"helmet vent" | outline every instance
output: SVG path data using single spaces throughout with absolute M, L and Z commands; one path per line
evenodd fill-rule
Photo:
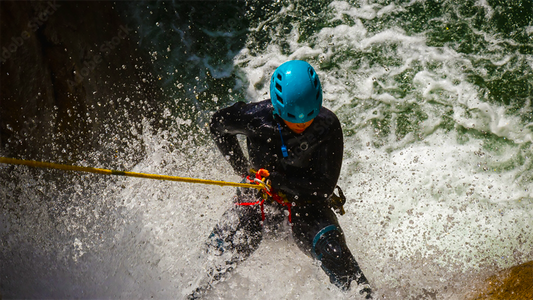
M 282 88 L 280 84 L 278 83 L 277 82 L 275 86 L 277 90 L 281 93 L 282 92 Z
M 318 78 L 316 77 L 315 76 L 314 83 L 315 88 L 318 87 Z
M 320 95 L 320 91 L 317 91 L 316 98 L 316 100 L 318 100 Z
M 278 103 L 279 101 L 282 105 L 284 103 L 282 98 L 278 95 L 276 95 L 277 97 Z
M 297 119 L 296 118 L 293 114 L 287 113 L 287 116 L 293 119 Z
M 281 74 L 278 73 L 277 75 L 277 79 L 280 80 L 282 80 L 282 78 Z
M 308 117 L 312 116 L 314 112 L 314 110 L 311 111 L 311 112 L 307 114 Z

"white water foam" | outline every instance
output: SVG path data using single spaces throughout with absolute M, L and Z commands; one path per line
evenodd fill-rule
M 316 66 L 324 89 L 325 105 L 342 116 L 344 129 L 356 131 L 355 135 L 346 135 L 345 158 L 340 183 L 348 195 L 347 215 L 340 218 L 351 249 L 372 283 L 383 297 L 393 299 L 424 295 L 429 297 L 438 295 L 439 299 L 460 299 L 468 290 L 470 283 L 491 272 L 532 259 L 533 195 L 531 184 L 532 130 L 516 116 L 507 114 L 506 108 L 486 101 L 478 89 L 467 81 L 465 70 L 476 68 L 470 58 L 447 47 L 428 47 L 423 36 L 407 36 L 400 28 L 391 28 L 370 36 L 360 19 L 370 19 L 399 11 L 403 7 L 368 5 L 356 8 L 343 1 L 334 1 L 330 6 L 333 10 L 333 20 L 349 15 L 355 24 L 324 28 L 311 38 L 314 47 L 306 42 L 297 43 L 298 34 L 293 31 L 287 38 L 292 50 L 291 55 L 284 55 L 278 47 L 272 45 L 259 55 L 253 56 L 245 48 L 235 61 L 247 76 L 249 101 L 267 99 L 269 74 L 280 64 L 289 59 L 306 59 Z M 387 144 L 380 148 L 372 147 L 376 134 L 369 121 L 385 118 L 386 113 L 398 116 L 405 105 L 418 104 L 429 118 L 419 121 L 420 134 L 409 133 L 398 140 L 393 123 Z M 481 137 L 470 136 L 465 140 L 454 130 L 448 131 L 441 128 L 443 112 L 453 110 L 454 128 L 460 128 L 496 136 L 513 143 L 501 143 L 496 149 L 486 148 L 488 141 Z M 384 55 L 395 57 L 400 63 L 396 65 L 371 64 L 363 58 L 359 62 L 342 57 L 344 51 L 368 52 L 389 49 Z M 403 97 L 396 97 L 399 85 L 393 77 L 410 69 L 416 72 L 410 84 L 414 89 Z M 509 61 L 509 56 L 488 53 L 494 64 L 504 65 Z M 321 71 L 317 64 L 334 62 L 339 66 Z M 312 286 L 314 292 L 320 292 L 323 286 Z

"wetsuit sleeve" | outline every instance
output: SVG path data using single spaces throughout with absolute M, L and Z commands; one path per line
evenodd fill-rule
M 244 155 L 241 147 L 236 136 L 238 134 L 246 134 L 246 122 L 243 117 L 243 111 L 246 104 L 243 102 L 237 102 L 236 104 L 218 111 L 212 116 L 210 124 L 210 131 L 217 146 L 221 153 L 229 162 L 236 173 L 241 176 L 245 176 L 248 174 L 249 166 L 248 161 Z
M 292 194 L 314 199 L 327 199 L 333 192 L 337 183 L 342 165 L 343 153 L 343 136 L 340 122 L 336 119 L 332 126 L 331 138 L 324 142 L 316 151 L 313 156 L 313 167 L 309 172 L 303 173 L 294 173 L 290 175 L 286 175 L 282 172 L 272 172 L 271 179 L 274 189 L 283 191 Z

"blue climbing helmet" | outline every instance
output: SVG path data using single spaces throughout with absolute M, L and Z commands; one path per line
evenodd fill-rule
M 313 68 L 309 63 L 299 60 L 294 60 L 283 63 L 275 70 L 271 78 L 270 85 L 270 95 L 275 114 L 279 115 L 283 119 L 289 122 L 296 123 L 305 123 L 315 118 L 319 113 L 322 103 L 323 98 L 321 85 L 318 76 Z

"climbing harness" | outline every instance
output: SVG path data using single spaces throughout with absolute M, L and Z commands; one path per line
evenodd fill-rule
M 287 207 L 288 213 L 288 219 L 289 223 L 292 223 L 292 215 L 291 211 L 292 205 L 284 194 L 278 192 L 278 193 L 272 191 L 270 186 L 265 182 L 266 178 L 262 177 L 261 174 L 262 174 L 261 169 L 257 172 L 253 169 L 249 171 L 255 175 L 253 179 L 249 176 L 245 177 L 248 182 L 253 182 L 263 187 L 261 190 L 261 199 L 257 201 L 253 202 L 241 202 L 236 204 L 242 206 L 247 206 L 260 205 L 262 218 L 262 221 L 265 221 L 264 203 L 268 198 L 272 199 L 281 205 Z
M 261 176 L 262 170 L 267 171 L 263 169 L 256 171 L 250 168 L 250 173 L 254 174 L 255 177 L 253 179 L 250 175 L 245 178 L 247 182 L 254 183 L 263 187 L 261 190 L 261 199 L 257 201 L 253 202 L 240 202 L 235 204 L 242 206 L 250 206 L 259 205 L 261 209 L 262 220 L 265 221 L 264 204 L 267 199 L 272 199 L 281 205 L 287 207 L 288 213 L 288 219 L 289 223 L 292 223 L 292 214 L 291 210 L 293 205 L 287 198 L 284 194 L 279 192 L 277 193 L 272 191 L 270 185 L 266 181 L 267 174 L 265 177 Z M 329 206 L 336 212 L 340 215 L 344 215 L 345 213 L 343 206 L 346 202 L 346 198 L 341 188 L 337 185 L 336 187 L 338 195 L 334 193 L 330 196 L 329 201 Z

